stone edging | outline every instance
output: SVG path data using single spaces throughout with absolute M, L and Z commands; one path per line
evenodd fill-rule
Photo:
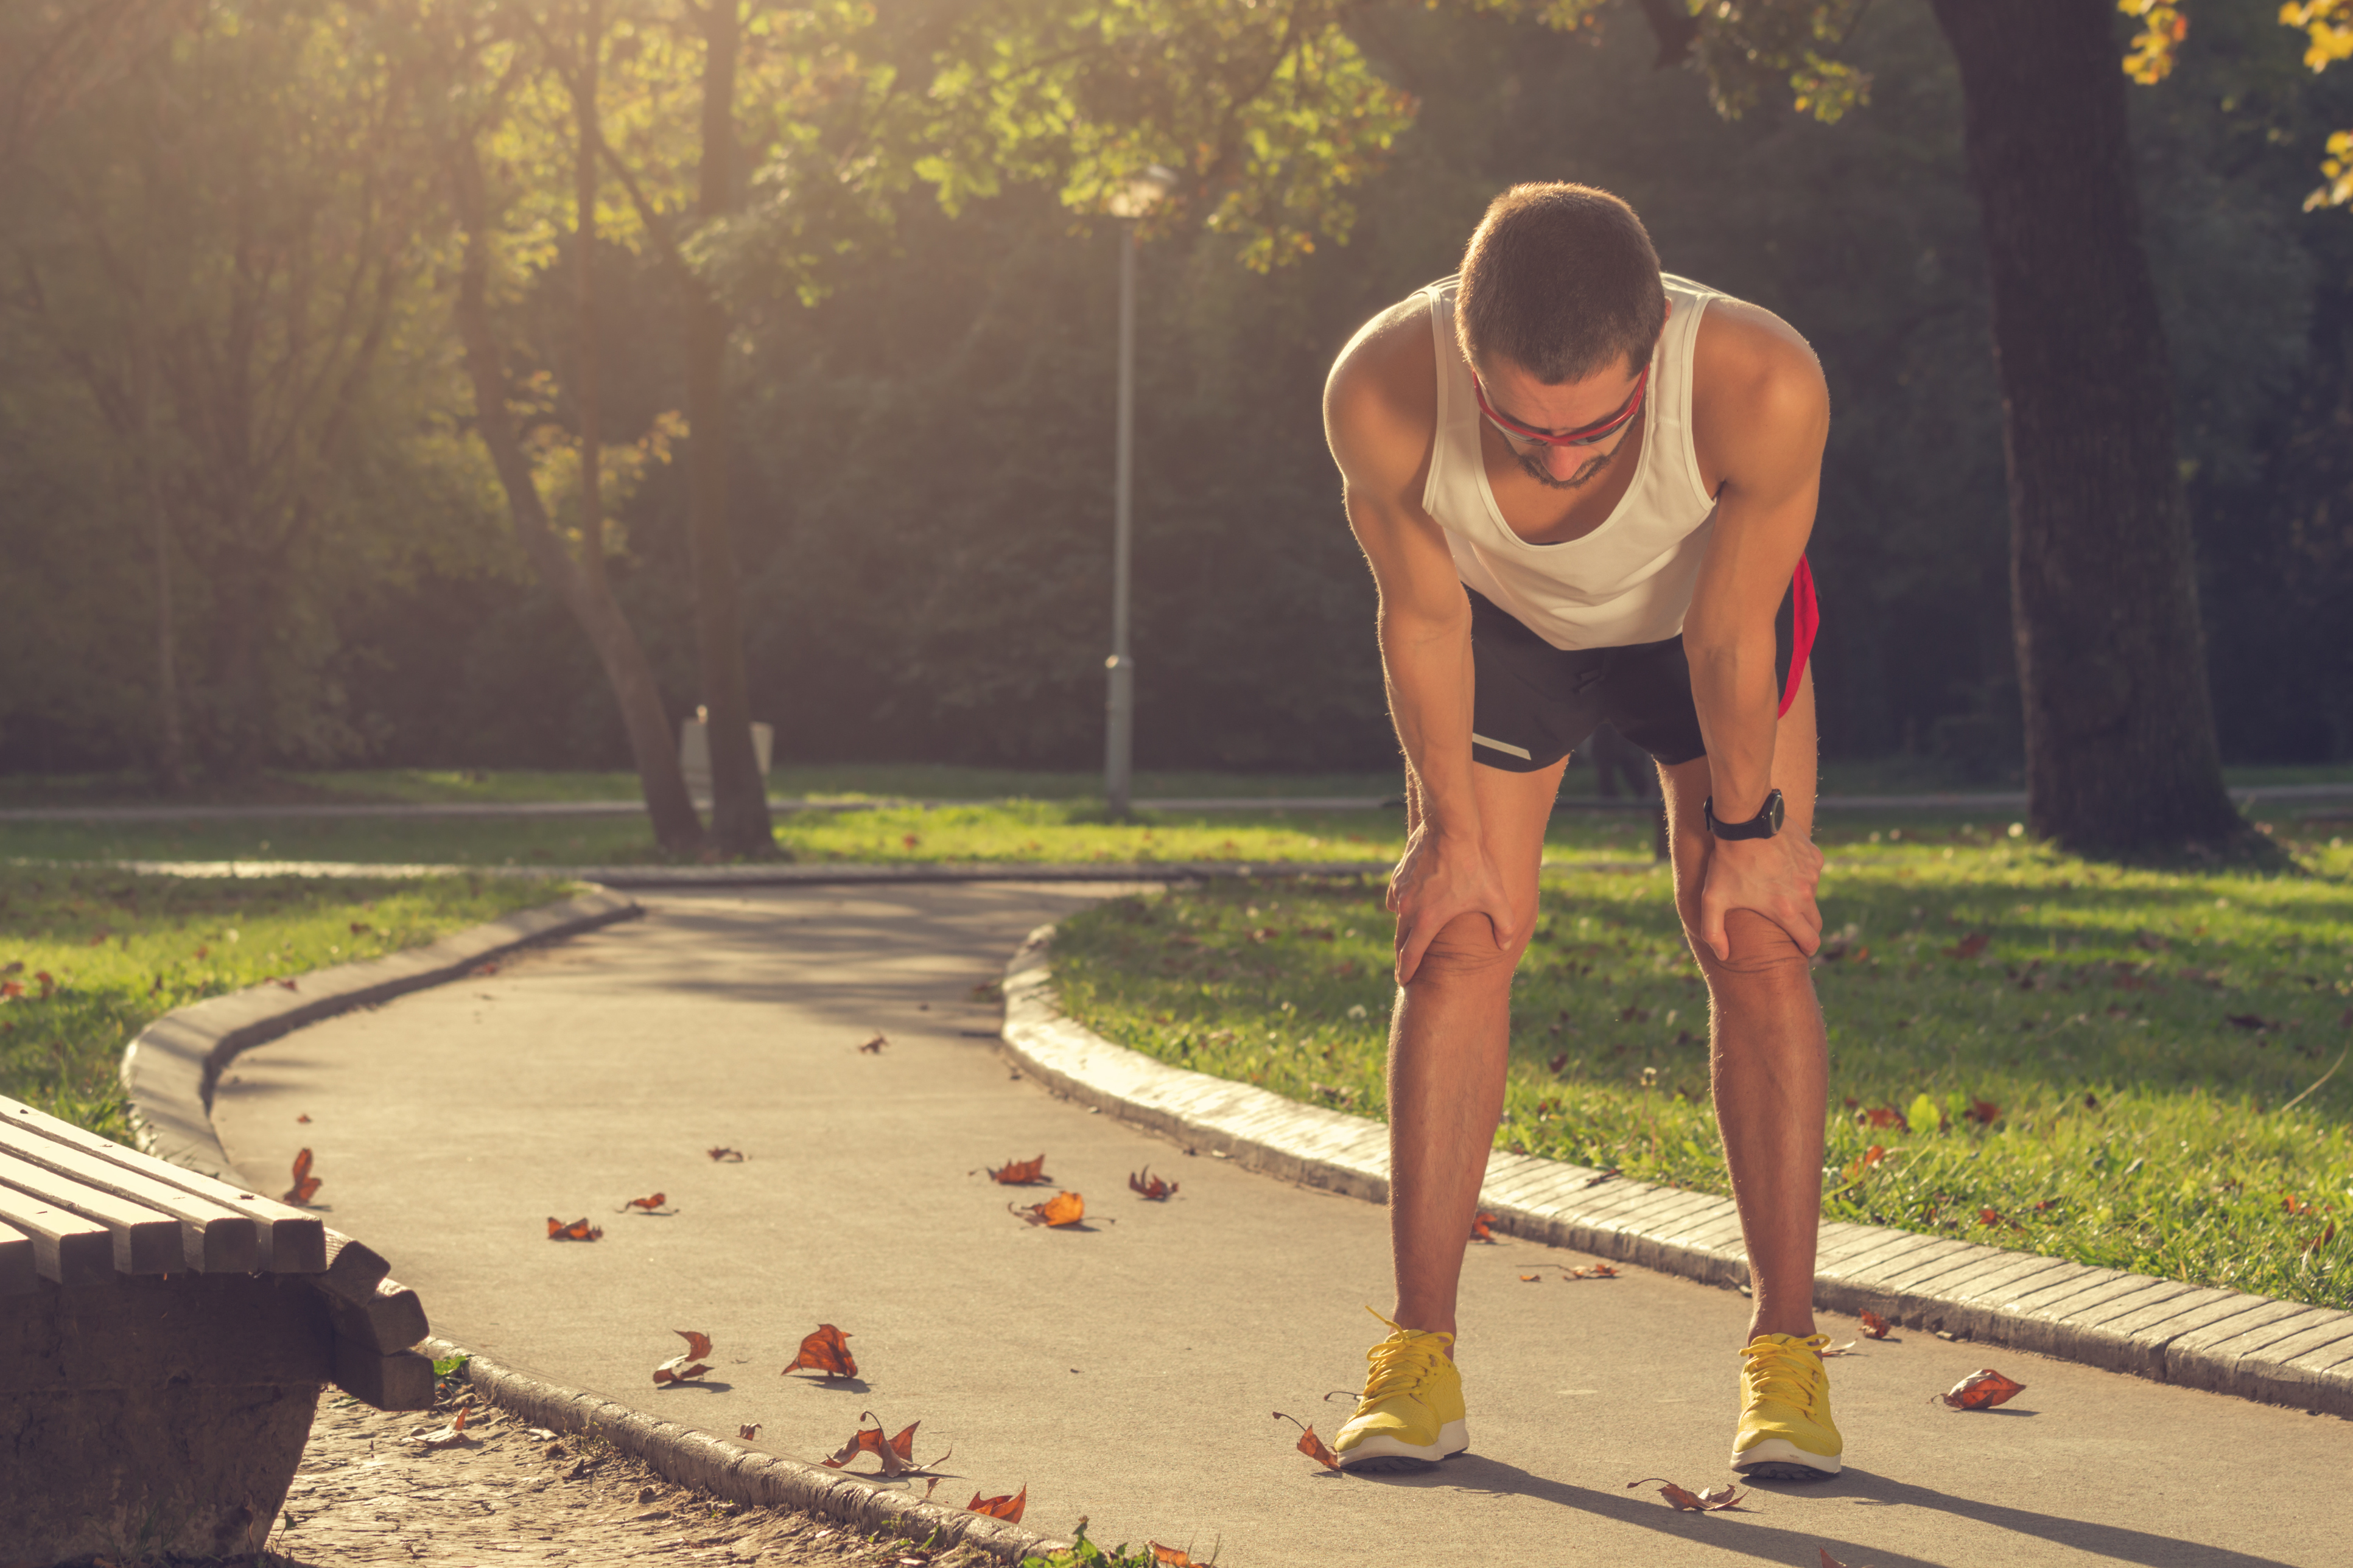
M 540 1380 L 438 1339 L 427 1339 L 417 1349 L 438 1359 L 466 1354 L 465 1377 L 484 1398 L 529 1422 L 563 1433 L 585 1433 L 601 1438 L 670 1480 L 730 1502 L 810 1512 L 867 1532 L 889 1532 L 941 1548 L 967 1544 L 1011 1564 L 1028 1555 L 1071 1550 L 1072 1542 L 1041 1536 L 1004 1521 L 876 1484 L 873 1479 L 771 1455 L 609 1400 Z
M 1815 1298 L 1819 1306 L 1850 1314 L 1869 1309 L 1897 1323 L 2286 1406 L 2353 1417 L 2353 1313 L 2147 1277 L 1916 1233 L 1835 1222 L 1821 1226 Z M 1385 1204 L 1388 1192 L 1387 1125 L 1163 1063 L 1110 1042 L 1060 1014 L 1050 980 L 1050 924 L 1033 931 L 1006 968 L 1005 1048 L 1050 1089 L 1277 1177 Z M 1480 1205 L 1508 1234 L 1722 1285 L 1743 1284 L 1747 1273 L 1735 1206 L 1728 1198 L 1638 1183 L 1562 1163 L 1499 1152 L 1491 1156 Z
M 220 1071 L 239 1053 L 312 1023 L 461 977 L 481 963 L 529 944 L 563 938 L 642 914 L 636 901 L 597 887 L 585 895 L 515 913 L 410 950 L 304 973 L 290 983 L 268 983 L 174 1009 L 151 1023 L 125 1049 L 120 1069 L 139 1147 L 144 1152 L 216 1177 L 237 1182 L 211 1123 L 209 1107 Z

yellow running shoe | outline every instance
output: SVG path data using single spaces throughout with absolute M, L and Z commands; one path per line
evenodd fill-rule
M 1818 1353 L 1828 1336 L 1798 1337 L 1782 1334 L 1761 1334 L 1744 1348 L 1743 1407 L 1730 1468 L 1754 1479 L 1778 1480 L 1823 1479 L 1840 1473 L 1843 1442 L 1831 1419 L 1826 1371 Z
M 1370 1370 L 1356 1412 L 1336 1434 L 1332 1447 L 1343 1469 L 1364 1471 L 1419 1469 L 1468 1447 L 1466 1414 L 1459 1373 L 1450 1355 L 1453 1336 L 1444 1332 L 1409 1331 L 1375 1312 L 1393 1331 L 1366 1353 Z

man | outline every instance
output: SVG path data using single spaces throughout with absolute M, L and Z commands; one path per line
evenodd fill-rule
M 1755 1478 L 1803 1479 L 1835 1475 L 1841 1460 L 1811 1310 L 1825 1107 L 1826 1042 L 1808 965 L 1822 924 L 1814 897 L 1822 858 L 1810 842 L 1815 784 L 1811 580 L 1803 568 L 1830 416 L 1824 379 L 1805 341 L 1771 313 L 1662 273 L 1641 220 L 1617 197 L 1577 184 L 1525 184 L 1497 198 L 1470 242 L 1460 276 L 1422 289 L 1366 324 L 1339 356 L 1326 386 L 1326 423 L 1350 521 L 1379 587 L 1378 637 L 1393 717 L 1408 762 L 1408 846 L 1389 884 L 1399 988 L 1388 1060 L 1395 1309 L 1356 1410 L 1334 1444 L 1344 1468 L 1366 1469 L 1425 1466 L 1469 1445 L 1455 1357 L 1457 1282 L 1505 1086 L 1511 975 L 1533 930 L 1543 837 L 1568 751 L 1605 720 L 1657 762 L 1670 820 L 1677 907 L 1712 997 L 1712 1087 L 1754 1286 L 1732 1467 Z M 1774 617 L 1794 583 L 1799 634 L 1786 684 L 1777 674 Z

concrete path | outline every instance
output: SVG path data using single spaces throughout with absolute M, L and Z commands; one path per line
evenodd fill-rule
M 1464 1366 L 1475 1450 L 1424 1478 L 1339 1478 L 1311 1464 L 1273 1409 L 1335 1427 L 1378 1328 L 1361 1309 L 1388 1300 L 1386 1228 L 1376 1207 L 1258 1178 L 1039 1093 L 992 1049 L 997 1007 L 975 996 L 1026 931 L 1107 889 L 992 884 L 681 893 L 647 898 L 649 914 L 460 983 L 315 1026 L 238 1058 L 215 1106 L 223 1142 L 248 1178 L 276 1191 L 298 1146 L 313 1147 L 330 1222 L 375 1244 L 425 1298 L 437 1332 L 546 1377 L 727 1435 L 757 1423 L 757 1447 L 812 1460 L 831 1452 L 871 1408 L 893 1429 L 920 1419 L 919 1458 L 953 1448 L 941 1500 L 1029 1487 L 1029 1526 L 1060 1533 L 1088 1514 L 1096 1539 L 1186 1544 L 1234 1568 L 1356 1568 L 1367 1564 L 1820 1563 L 1820 1549 L 1854 1568 L 2074 1563 L 2315 1565 L 2344 1561 L 2341 1483 L 2353 1470 L 2353 1425 L 1909 1333 L 1832 1365 L 1850 1468 L 1828 1486 L 1758 1488 L 1745 1512 L 1686 1516 L 1627 1481 L 1660 1475 L 1697 1489 L 1724 1480 L 1745 1303 L 1736 1294 L 1631 1270 L 1616 1281 L 1521 1283 L 1538 1262 L 1575 1258 L 1516 1241 L 1473 1248 L 1465 1284 Z M 1006 1213 L 1008 1197 L 980 1169 L 1043 1151 L 1058 1184 L 1086 1194 L 1085 1229 L 1034 1230 Z M 777 1372 L 819 1321 L 849 1330 L 862 1377 L 845 1386 Z M 1989 1360 L 2029 1389 L 2004 1412 L 1960 1415 L 1928 1400 Z M 657 1390 L 649 1371 L 681 1347 L 673 1328 L 710 1332 L 717 1368 L 705 1384 Z M 1124 1185 L 1146 1163 L 1183 1184 L 1174 1203 L 1147 1205 Z M 544 1220 L 588 1215 L 607 1228 L 595 1245 L 549 1243 Z M 613 1212 L 659 1190 L 672 1214 Z

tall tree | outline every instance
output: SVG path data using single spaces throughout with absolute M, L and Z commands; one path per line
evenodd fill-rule
M 2208 685 L 2189 523 L 2169 397 L 2171 380 L 2126 140 L 2123 55 L 2115 0 L 1930 0 L 1963 81 L 1966 152 L 1988 262 L 2012 516 L 2013 623 L 2023 710 L 2030 822 L 2036 834 L 2078 850 L 2109 854 L 2164 852 L 2243 839 L 2246 831 L 2224 788 Z M 1692 0 L 1693 31 L 1660 6 L 1645 5 L 1663 46 L 1689 47 L 1727 114 L 1787 82 L 1800 107 L 1831 120 L 1863 99 L 1869 81 L 1838 60 L 1838 47 L 1867 10 L 1867 0 L 1744 0 L 1704 6 Z M 1547 19 L 1590 20 L 1599 0 L 1572 0 Z
M 551 134 L 536 146 L 516 145 L 517 97 L 549 62 L 532 58 L 495 11 L 458 5 L 419 16 L 417 29 L 448 96 L 427 129 L 446 174 L 461 247 L 451 307 L 473 395 L 475 430 L 492 460 L 515 537 L 539 577 L 567 609 L 594 647 L 619 711 L 657 843 L 672 855 L 698 853 L 705 838 L 685 784 L 659 686 L 638 637 L 614 594 L 606 562 L 596 249 L 600 123 L 600 63 L 606 46 L 601 5 L 585 0 L 569 46 L 543 26 L 532 29 L 566 71 L 571 115 L 549 114 Z M 534 256 L 515 254 L 516 178 L 496 181 L 485 165 L 484 142 L 499 140 L 526 184 L 540 161 L 569 170 L 575 228 L 577 442 L 575 468 L 579 524 L 576 555 L 559 531 L 517 416 L 517 395 L 492 300 L 495 285 L 512 292 Z M 560 156 L 567 119 L 571 135 L 570 160 Z

